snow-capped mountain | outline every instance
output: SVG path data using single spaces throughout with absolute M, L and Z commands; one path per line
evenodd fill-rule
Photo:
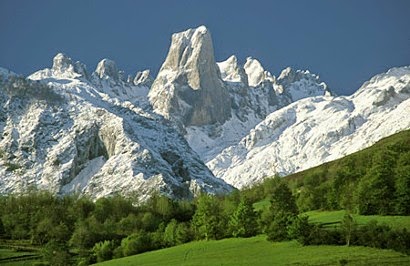
M 156 78 L 152 78 L 149 70 L 137 72 L 135 76 L 126 76 L 109 58 L 99 62 L 95 71 L 90 74 L 82 62 L 74 62 L 62 53 L 55 56 L 52 68 L 38 71 L 26 79 L 0 67 L 0 194 L 22 190 L 32 185 L 64 194 L 73 192 L 91 195 L 96 198 L 116 193 L 128 194 L 137 193 L 142 200 L 152 191 L 159 191 L 173 197 L 191 197 L 200 191 L 222 193 L 232 190 L 231 185 L 239 188 L 250 185 L 276 173 L 282 174 L 293 173 L 354 152 L 369 146 L 380 139 L 410 127 L 410 67 L 395 68 L 374 77 L 351 96 L 334 96 L 318 76 L 306 70 L 284 69 L 277 77 L 266 70 L 257 59 L 247 57 L 242 64 L 234 55 L 222 62 L 215 61 L 210 31 L 204 26 L 173 34 L 168 54 Z
M 153 104 L 154 110 L 173 120 L 181 121 L 183 126 L 182 131 L 190 145 L 199 155 L 215 175 L 237 188 L 252 184 L 276 173 L 285 174 L 296 172 L 341 157 L 369 146 L 380 139 L 410 127 L 408 84 L 408 67 L 391 69 L 388 73 L 377 76 L 367 83 L 355 95 L 337 97 L 332 94 L 318 76 L 306 71 L 285 68 L 277 78 L 265 69 L 257 60 L 249 57 L 242 66 L 234 55 L 225 61 L 217 63 L 219 73 L 211 77 L 207 74 L 195 75 L 195 84 L 201 84 L 196 87 L 191 85 L 189 75 L 193 73 L 206 73 L 202 69 L 210 69 L 215 73 L 214 57 L 211 53 L 210 32 L 203 27 L 174 34 L 170 51 L 150 92 L 161 105 Z M 200 105 L 201 110 L 220 109 L 220 104 L 230 105 L 229 115 L 224 110 L 222 118 L 210 124 L 209 120 L 194 124 L 180 119 L 181 111 L 171 112 L 181 107 L 192 112 L 196 111 L 196 102 L 204 100 L 179 95 L 178 91 L 189 93 L 194 90 L 208 90 L 214 95 L 228 94 L 224 100 L 204 102 Z M 214 79 L 218 86 L 206 87 L 208 79 Z M 199 38 L 202 34 L 206 35 L 206 42 Z M 166 86 L 155 86 L 157 81 Z M 198 53 L 202 55 L 199 61 Z M 172 66 L 168 61 L 174 62 Z
M 236 187 L 250 185 L 276 173 L 282 174 L 289 174 L 319 165 L 325 162 L 337 159 L 370 146 L 380 139 L 406 129 L 410 129 L 410 67 L 392 68 L 388 72 L 376 76 L 366 83 L 353 95 L 336 97 L 328 96 L 320 96 L 303 99 L 274 112 L 269 115 L 238 142 L 228 147 L 206 163 L 214 174 Z
M 96 69 L 90 76 L 82 63 L 73 63 L 69 57 L 59 53 L 54 59 L 52 68 L 39 71 L 31 75 L 26 79 L 1 71 L 0 100 L 0 152 L 0 189 L 2 193 L 22 190 L 32 185 L 50 190 L 56 193 L 68 193 L 73 192 L 87 194 L 95 198 L 116 193 L 128 194 L 136 192 L 142 199 L 155 190 L 174 197 L 191 197 L 200 191 L 215 193 L 224 193 L 232 188 L 220 179 L 215 178 L 185 140 L 173 127 L 170 123 L 146 108 L 148 88 L 142 85 L 149 77 L 149 73 L 137 74 L 137 81 L 126 82 L 112 60 L 104 59 L 99 63 Z
M 289 68 L 282 72 L 278 80 L 270 73 L 263 68 L 258 60 L 248 57 L 244 65 L 239 64 L 236 57 L 232 56 L 223 62 L 216 63 L 214 58 L 212 40 L 210 32 L 205 26 L 200 27 L 182 32 L 173 34 L 170 48 L 167 56 L 149 93 L 149 100 L 155 112 L 176 123 L 193 149 L 207 162 L 215 157 L 225 148 L 236 143 L 248 134 L 250 130 L 264 119 L 268 114 L 301 98 L 319 95 L 330 94 L 325 83 L 321 82 L 318 76 L 311 74 L 307 71 L 295 71 Z

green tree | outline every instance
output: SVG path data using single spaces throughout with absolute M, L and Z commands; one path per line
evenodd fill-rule
M 410 215 L 410 152 L 401 154 L 397 164 L 396 172 L 395 189 L 396 190 L 395 195 L 396 200 L 395 207 L 396 213 L 400 215 Z
M 44 259 L 50 263 L 50 265 L 57 266 L 63 266 L 72 265 L 71 256 L 69 252 L 68 248 L 66 245 L 57 243 L 53 241 L 50 241 L 43 247 L 42 252 Z
M 292 193 L 285 181 L 281 181 L 278 185 L 273 191 L 271 198 L 271 208 L 272 212 L 280 211 L 293 215 L 297 215 L 298 213 L 298 209 L 296 203 L 295 198 Z
M 357 227 L 357 224 L 354 219 L 351 213 L 346 213 L 343 218 L 342 222 L 341 223 L 341 229 L 345 239 L 347 247 L 348 246 L 350 246 L 351 240 L 354 234 Z
M 248 237 L 256 235 L 258 231 L 258 215 L 255 211 L 251 202 L 247 198 L 243 198 L 234 212 L 229 221 L 229 226 L 233 236 L 236 237 Z
M 193 217 L 192 223 L 195 230 L 198 238 L 207 240 L 212 239 L 219 239 L 224 236 L 225 224 L 224 218 L 222 215 L 222 211 L 218 200 L 214 197 L 207 195 L 200 195 L 197 201 L 197 209 Z
M 107 260 L 111 260 L 113 257 L 113 251 L 115 248 L 115 246 L 113 242 L 111 241 L 106 241 L 96 243 L 93 248 L 93 252 L 97 260 L 97 262 L 102 262 Z
M 308 223 L 309 217 L 304 215 L 302 216 L 296 216 L 292 222 L 288 227 L 287 236 L 291 239 L 295 239 L 300 243 L 304 245 L 309 245 L 311 241 L 311 234 L 313 227 L 309 222 Z
M 80 221 L 75 224 L 75 229 L 69 241 L 70 246 L 81 249 L 86 250 L 92 248 L 97 242 L 101 241 L 105 238 L 103 234 L 105 230 L 102 224 L 97 221 L 93 216 L 84 221 Z
M 273 241 L 280 241 L 284 240 L 289 239 L 288 228 L 293 222 L 298 213 L 298 208 L 297 208 L 295 199 L 290 189 L 285 181 L 281 180 L 280 181 L 273 191 L 271 198 L 271 204 L 268 215 L 264 216 L 265 222 L 265 233 L 267 234 L 268 240 Z
M 176 235 L 178 224 L 176 220 L 174 219 L 172 219 L 168 224 L 165 229 L 164 236 L 164 242 L 166 246 L 175 246 L 177 243 Z
M 140 231 L 129 236 L 121 241 L 121 249 L 123 253 L 124 256 L 129 256 L 141 253 L 147 251 L 151 250 L 153 249 L 152 244 L 152 240 L 148 232 Z
M 374 214 L 386 215 L 393 212 L 395 191 L 394 182 L 394 174 L 393 170 L 396 164 L 396 157 L 395 153 L 389 150 L 382 150 L 373 156 L 372 166 L 359 183 L 355 201 L 358 208 L 359 213 L 367 215 Z

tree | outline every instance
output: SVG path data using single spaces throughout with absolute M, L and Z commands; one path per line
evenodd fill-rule
M 70 245 L 77 248 L 85 250 L 91 248 L 98 242 L 104 240 L 104 235 L 103 237 L 104 230 L 103 225 L 98 222 L 92 215 L 91 217 L 84 221 L 77 222 L 75 225 L 75 229 L 69 241 Z
M 273 191 L 271 198 L 271 209 L 273 212 L 280 211 L 287 213 L 291 215 L 296 215 L 298 214 L 298 210 L 294 196 L 293 196 L 291 191 L 287 184 L 286 185 L 285 181 L 281 181 L 278 185 Z
M 165 229 L 164 236 L 164 242 L 166 246 L 171 247 L 169 246 L 174 246 L 177 244 L 176 235 L 177 228 L 178 224 L 176 220 L 174 219 L 172 219 L 168 224 Z
M 236 237 L 248 237 L 256 235 L 258 228 L 257 219 L 258 221 L 258 215 L 255 211 L 251 203 L 247 198 L 243 198 L 234 212 L 229 221 L 229 226 L 233 236 Z
M 212 239 L 221 239 L 224 235 L 225 223 L 219 203 L 216 198 L 208 195 L 201 195 L 197 201 L 197 209 L 193 217 L 192 223 L 195 230 L 198 238 L 207 240 Z
M 410 215 L 410 152 L 407 152 L 400 155 L 397 165 L 396 171 L 395 190 L 396 190 L 395 195 L 396 201 L 395 206 L 395 210 L 397 214 L 402 215 Z
M 141 253 L 147 251 L 151 250 L 153 249 L 152 244 L 152 240 L 148 232 L 140 231 L 129 236 L 121 241 L 121 249 L 123 253 L 124 256 L 129 256 Z
M 51 241 L 46 244 L 42 250 L 42 252 L 44 259 L 48 261 L 50 265 L 61 266 L 71 265 L 71 256 L 69 252 L 68 248 L 66 245 L 57 243 L 53 241 Z
M 288 227 L 288 229 L 287 234 L 290 239 L 295 239 L 300 243 L 303 245 L 309 245 L 311 241 L 311 234 L 313 227 L 309 222 L 308 223 L 309 217 L 308 216 L 297 216 L 293 221 Z
M 393 212 L 395 191 L 394 182 L 394 174 L 393 170 L 396 164 L 396 156 L 392 150 L 382 150 L 373 156 L 372 166 L 359 183 L 358 190 L 356 194 L 356 205 L 360 214 L 368 215 L 373 214 L 387 215 Z
M 93 252 L 97 260 L 97 262 L 101 262 L 112 259 L 113 257 L 113 251 L 115 247 L 114 243 L 111 241 L 106 241 L 108 240 L 105 241 L 96 243 L 94 247 L 93 248 Z
M 351 213 L 346 213 L 343 218 L 341 225 L 342 232 L 345 238 L 346 244 L 348 246 L 350 246 L 351 240 L 354 233 L 357 227 L 357 225 Z
M 271 204 L 268 215 L 265 216 L 265 233 L 267 234 L 268 240 L 273 241 L 280 241 L 285 240 L 291 238 L 288 234 L 288 227 L 292 224 L 294 220 L 297 216 L 298 212 L 294 196 L 292 195 L 291 191 L 285 181 L 281 180 L 275 188 L 271 197 Z

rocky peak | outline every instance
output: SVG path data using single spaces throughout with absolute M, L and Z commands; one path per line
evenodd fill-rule
M 120 73 L 114 61 L 113 61 L 109 59 L 104 59 L 99 62 L 95 71 L 96 75 L 101 79 L 106 79 L 111 78 L 115 81 L 120 81 L 121 77 L 120 78 Z
M 262 81 L 268 80 L 273 81 L 274 79 L 270 72 L 264 70 L 263 66 L 261 64 L 258 60 L 251 58 L 253 57 L 248 57 L 244 66 L 245 71 L 248 77 L 249 86 L 255 87 L 259 85 Z
M 62 53 L 58 53 L 53 59 L 53 64 L 52 69 L 51 69 L 54 75 L 57 76 L 63 75 L 73 77 L 78 77 L 80 76 L 87 77 L 87 74 L 86 67 L 83 63 L 76 61 L 78 62 L 73 63 L 72 59 L 64 54 Z
M 151 75 L 150 74 L 150 70 L 143 70 L 145 71 L 141 71 L 137 72 L 135 77 L 133 80 L 133 84 L 137 86 L 141 85 L 144 86 L 151 87 L 152 83 L 153 83 L 153 79 Z
M 170 48 L 167 56 L 153 84 L 149 94 L 149 99 L 155 111 L 167 118 L 181 123 L 185 126 L 196 125 L 214 124 L 218 122 L 222 123 L 230 117 L 230 98 L 228 92 L 221 79 L 219 70 L 215 62 L 213 46 L 210 31 L 204 26 L 182 32 L 173 34 Z
M 288 67 L 283 70 L 282 71 L 277 80 L 279 82 L 277 83 L 285 84 L 289 84 L 300 80 L 305 77 L 306 77 L 310 74 L 309 71 L 303 71 L 299 70 L 295 71 L 293 68 L 289 67 Z
M 239 65 L 237 61 L 236 55 L 232 55 L 226 60 L 222 62 L 217 63 L 218 66 L 221 73 L 221 77 L 224 81 L 233 82 L 240 82 L 248 86 L 248 77 L 243 66 Z
M 296 101 L 303 98 L 315 96 L 327 95 L 331 96 L 332 94 L 325 83 L 320 80 L 319 76 L 311 73 L 307 70 L 295 70 L 290 67 L 286 67 L 281 73 L 277 79 L 277 90 L 285 93 L 286 94 L 290 95 L 293 101 Z

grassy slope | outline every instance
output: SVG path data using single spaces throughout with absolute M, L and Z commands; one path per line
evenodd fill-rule
M 37 262 L 39 262 L 38 257 L 38 253 L 33 252 L 15 251 L 11 249 L 4 248 L 0 248 L 0 264 L 3 265 L 7 265 L 11 266 L 18 265 L 32 265 Z
M 353 214 L 354 219 L 359 225 L 363 225 L 367 223 L 372 220 L 376 220 L 379 224 L 386 224 L 390 226 L 395 229 L 401 229 L 405 228 L 410 231 L 410 216 L 391 216 L 369 215 L 363 215 Z M 316 210 L 303 213 L 303 215 L 309 216 L 309 221 L 313 223 L 318 223 L 333 226 L 331 225 L 336 225 L 341 222 L 345 213 L 345 210 L 331 211 L 320 211 Z M 254 208 L 259 211 L 269 208 L 270 204 L 269 200 L 265 199 L 254 204 Z
M 216 241 L 207 241 L 194 242 L 170 248 L 105 262 L 99 265 L 165 265 L 171 266 L 176 265 L 254 265 L 338 265 L 341 259 L 345 259 L 349 261 L 349 265 L 378 265 L 382 264 L 391 265 L 410 265 L 410 257 L 397 252 L 363 247 L 327 246 L 302 246 L 293 241 L 289 242 L 271 243 L 265 240 L 265 235 L 246 239 L 227 239 Z
M 379 224 L 386 224 L 390 226 L 395 229 L 401 229 L 405 228 L 410 231 L 410 216 L 391 216 L 369 215 L 369 216 L 353 214 L 354 219 L 359 225 L 363 225 L 367 223 L 372 220 L 376 220 Z M 333 224 L 337 225 L 343 218 L 345 212 L 343 209 L 338 211 L 310 211 L 303 214 L 309 215 L 309 221 L 314 223 L 329 224 Z

